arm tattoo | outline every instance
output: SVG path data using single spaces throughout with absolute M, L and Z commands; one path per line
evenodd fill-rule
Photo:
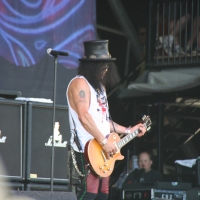
M 83 90 L 82 89 L 79 93 L 80 98 L 85 98 L 85 91 Z
M 85 91 L 84 90 L 80 90 L 79 94 L 77 95 L 81 98 L 78 100 L 79 101 L 75 103 L 77 104 L 82 102 L 83 103 L 87 102 L 86 101 L 85 96 Z

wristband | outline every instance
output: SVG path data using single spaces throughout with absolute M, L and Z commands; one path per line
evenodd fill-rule
M 127 127 L 125 131 L 125 134 L 130 134 L 131 132 L 130 128 L 131 130 L 131 127 Z
M 103 147 L 107 142 L 107 138 L 106 138 L 100 143 Z

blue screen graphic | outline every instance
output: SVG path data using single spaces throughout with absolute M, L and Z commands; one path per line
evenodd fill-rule
M 0 0 L 0 42 L 1 46 L 0 51 L 0 55 L 9 62 L 17 66 L 26 67 L 30 67 L 37 64 L 47 53 L 47 49 L 51 48 L 55 50 L 66 51 L 71 55 L 68 57 L 59 56 L 58 62 L 67 68 L 75 68 L 79 65 L 77 59 L 83 57 L 83 41 L 94 39 L 95 37 L 96 9 L 94 0 Z

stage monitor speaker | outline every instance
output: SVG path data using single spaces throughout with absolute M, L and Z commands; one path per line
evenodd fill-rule
M 28 113 L 27 117 L 28 121 L 27 152 L 27 165 L 26 178 L 34 182 L 50 182 L 51 175 L 51 171 L 52 145 L 52 138 L 53 132 L 52 128 L 53 110 L 53 105 L 46 103 L 42 103 L 28 102 Z M 57 129 L 54 133 L 54 174 L 53 181 L 56 183 L 68 183 L 67 172 L 67 165 L 68 153 L 67 144 L 70 139 L 70 133 L 68 111 L 68 107 L 63 105 L 56 105 L 55 110 L 55 122 L 57 122 Z
M 174 190 L 188 190 L 192 188 L 192 184 L 189 182 L 171 182 L 161 181 L 157 181 L 159 182 L 155 182 L 155 188 L 158 189 Z
M 151 198 L 151 189 L 122 189 L 122 200 L 128 200 L 132 199 L 137 200 L 141 199 L 142 200 L 150 200 Z
M 26 119 L 26 102 L 11 100 L 0 100 L 0 154 L 5 166 L 6 172 L 6 174 L 0 174 L 0 176 L 5 176 L 9 178 L 11 180 L 23 180 L 25 177 L 25 144 L 24 140 L 25 140 Z
M 27 197 L 31 198 L 35 200 L 77 200 L 77 199 L 74 193 L 70 192 L 53 192 L 41 191 L 43 192 L 39 191 L 19 191 L 17 192 L 13 192 L 13 196 L 22 197 Z
M 109 196 L 109 198 L 107 199 L 112 200 L 121 200 L 121 189 L 116 187 L 110 187 Z
M 186 191 L 186 200 L 200 200 L 200 188 L 199 187 L 195 187 L 191 189 Z
M 51 191 L 51 186 L 50 184 L 34 183 L 30 183 L 26 185 L 25 190 L 28 191 Z M 53 191 L 54 191 L 68 192 L 69 190 L 68 189 L 68 185 L 66 184 L 53 184 Z
M 0 187 L 3 191 L 4 188 L 8 190 L 12 190 L 13 192 L 13 190 L 16 191 L 24 191 L 24 187 L 25 188 L 23 183 L 13 182 L 0 182 Z
M 153 189 L 155 188 L 151 189 L 151 199 L 156 200 L 165 199 L 182 200 L 200 200 L 199 191 L 200 193 L 199 188 L 193 188 L 189 190 L 173 190 L 157 189 Z

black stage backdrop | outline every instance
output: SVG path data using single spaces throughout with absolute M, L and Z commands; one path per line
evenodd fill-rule
M 46 55 L 38 64 L 30 67 L 17 67 L 14 65 L 9 63 L 4 59 L 0 57 L 0 86 L 1 90 L 10 91 L 20 91 L 23 97 L 44 98 L 53 100 L 54 76 L 54 59 Z M 74 69 L 68 69 L 64 67 L 60 64 L 57 65 L 57 71 L 56 104 L 66 105 L 66 94 L 65 96 L 67 86 L 71 78 L 75 76 L 78 70 Z M 65 58 L 68 59 L 68 57 Z

